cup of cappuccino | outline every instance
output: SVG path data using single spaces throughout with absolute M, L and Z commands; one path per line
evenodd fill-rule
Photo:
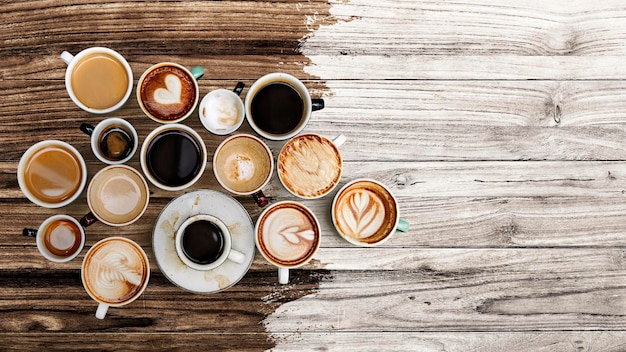
M 92 47 L 82 51 L 75 56 L 66 51 L 62 52 L 61 59 L 68 65 L 65 76 L 65 83 L 68 94 L 74 103 L 82 109 L 89 112 L 99 114 L 109 113 L 118 109 L 125 104 L 131 93 L 133 85 L 133 76 L 130 66 L 123 56 L 113 50 L 102 47 Z
M 98 319 L 104 319 L 109 307 L 117 307 L 129 304 L 138 298 L 144 291 L 148 284 L 150 273 L 149 263 L 146 253 L 136 242 L 122 237 L 108 237 L 94 244 L 86 254 L 83 260 L 81 270 L 81 277 L 84 288 L 90 297 L 99 304 L 95 314 Z
M 221 185 L 230 192 L 239 195 L 248 195 L 252 194 L 257 204 L 261 207 L 265 206 L 268 202 L 261 189 L 267 185 L 271 178 L 274 164 L 272 155 L 268 146 L 260 139 L 252 135 L 246 134 L 238 134 L 225 139 L 217 148 L 214 154 L 213 163 L 213 170 L 216 178 Z
M 367 247 L 379 245 L 387 240 L 397 231 L 406 232 L 409 228 L 409 223 L 400 218 L 397 200 L 390 190 L 380 182 L 370 179 L 358 179 L 350 182 L 340 189 L 333 199 L 331 213 L 333 224 L 338 233 L 349 242 L 358 246 Z
M 56 140 L 45 140 L 37 143 L 30 147 L 22 156 L 19 162 L 17 171 L 18 183 L 21 190 L 28 199 L 37 205 L 48 208 L 59 208 L 69 204 L 79 197 L 85 187 L 87 179 L 87 166 L 81 154 L 72 146 L 68 143 Z
M 80 126 L 81 131 L 91 136 L 91 149 L 95 156 L 101 161 L 107 164 L 123 164 L 132 158 L 137 149 L 138 143 L 138 136 L 134 127 L 126 120 L 119 118 L 109 118 L 98 123 L 95 127 L 87 123 L 82 123 Z
M 327 138 L 317 134 L 302 134 L 291 139 L 282 147 L 277 159 L 277 173 L 282 184 L 289 192 L 298 197 L 308 199 L 320 198 L 332 191 L 339 182 L 342 174 L 343 166 L 342 158 L 338 147 L 346 141 L 345 137 L 341 134 L 332 141 Z
M 138 220 L 144 214 L 149 202 L 149 190 L 147 182 L 144 178 L 138 171 L 131 167 L 126 165 L 112 165 L 104 168 L 94 175 L 89 185 L 87 192 L 87 201 L 90 211 L 79 222 L 86 227 L 98 220 L 110 226 L 123 226 L 131 224 Z
M 194 111 L 199 99 L 199 90 L 197 80 L 204 75 L 203 67 L 197 66 L 189 70 L 183 66 L 172 62 L 163 62 L 152 66 L 143 73 L 138 82 L 137 89 L 137 99 L 140 107 L 145 114 L 154 121 L 161 123 L 175 123 L 180 122 L 187 118 Z
M 234 90 L 220 89 L 213 90 L 206 95 L 199 104 L 199 114 L 200 120 L 204 127 L 210 132 L 217 135 L 227 135 L 237 130 L 241 125 L 244 119 L 245 111 L 243 102 L 239 96 L 245 86 L 242 82 L 238 82 Z
M 36 238 L 37 247 L 40 253 L 47 259 L 51 261 L 60 263 L 69 261 L 73 259 L 79 254 L 83 247 L 85 242 L 85 233 L 83 228 L 76 219 L 67 215 L 59 214 L 50 217 L 44 220 L 37 230 L 27 228 L 23 229 L 23 235 Z
M 245 105 L 246 117 L 251 127 L 262 137 L 272 140 L 286 140 L 300 133 L 309 121 L 312 112 L 324 108 L 324 99 L 312 99 L 306 86 L 297 78 L 289 74 L 276 72 L 268 74 L 258 79 L 250 88 L 245 99 Z
M 227 260 L 240 264 L 245 261 L 245 255 L 232 247 L 232 241 L 231 234 L 227 226 L 219 219 L 211 215 L 205 214 L 197 214 L 186 219 L 177 230 L 174 242 L 177 253 L 182 262 L 192 269 L 203 271 L 215 269 L 221 265 Z
M 255 226 L 255 242 L 258 250 L 267 261 L 278 267 L 278 279 L 280 284 L 287 284 L 289 280 L 289 270 L 303 266 L 311 260 L 319 248 L 321 239 L 319 222 L 313 213 L 305 206 L 299 203 L 291 201 L 283 201 L 271 205 L 263 211 L 259 217 Z

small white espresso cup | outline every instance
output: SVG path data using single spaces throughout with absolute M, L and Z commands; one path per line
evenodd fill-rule
M 186 219 L 177 230 L 175 238 L 175 247 L 178 255 L 182 262 L 192 269 L 203 271 L 204 270 L 211 270 L 220 266 L 227 260 L 229 260 L 239 264 L 245 262 L 245 254 L 242 253 L 232 248 L 232 241 L 231 234 L 227 226 L 219 219 L 211 215 L 205 214 L 197 214 Z
M 239 96 L 245 86 L 242 82 L 238 82 L 234 90 L 220 89 L 213 90 L 206 95 L 200 103 L 198 112 L 200 120 L 204 127 L 210 132 L 217 135 L 227 135 L 237 130 L 241 125 L 245 117 L 245 108 L 243 102 Z
M 138 135 L 134 127 L 126 120 L 119 118 L 108 118 L 98 123 L 95 127 L 86 123 L 80 124 L 80 130 L 91 136 L 91 147 L 92 151 L 97 158 L 104 163 L 112 165 L 125 163 L 133 157 L 138 147 Z
M 118 109 L 124 105 L 130 96 L 133 86 L 133 74 L 130 66 L 124 57 L 117 52 L 111 49 L 103 47 L 92 47 L 79 52 L 76 56 L 64 50 L 59 57 L 68 65 L 65 76 L 65 83 L 67 91 L 70 97 L 75 104 L 82 109 L 90 113 L 101 114 L 109 113 Z M 112 91 L 120 91 L 118 100 L 105 107 L 97 107 L 89 106 L 77 97 L 83 93 L 77 91 L 78 87 L 74 87 L 72 82 L 74 74 L 83 74 L 83 72 L 78 72 L 77 67 L 82 71 L 81 66 L 86 64 L 87 60 L 101 59 L 105 62 L 108 60 L 114 65 L 105 65 L 109 67 L 121 66 L 118 69 L 123 77 L 121 82 L 114 81 L 119 78 L 103 70 L 98 71 L 97 75 L 88 72 L 84 72 L 85 75 L 90 75 L 94 81 L 90 86 L 94 86 L 106 84 Z M 108 92 L 111 94 L 118 95 L 116 92 Z M 85 71 L 90 71 L 86 65 Z M 122 90 L 125 85 L 126 91 Z M 115 87 L 119 85 L 119 90 Z
M 23 236 L 35 237 L 38 249 L 42 256 L 51 261 L 59 263 L 67 262 L 75 258 L 82 251 L 85 241 L 85 233 L 83 228 L 75 218 L 62 214 L 58 214 L 50 217 L 43 221 L 37 230 L 25 228 L 23 231 Z

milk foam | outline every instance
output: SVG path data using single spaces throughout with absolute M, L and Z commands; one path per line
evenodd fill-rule
M 99 197 L 102 208 L 110 213 L 118 216 L 130 214 L 142 203 L 142 193 L 139 185 L 127 176 L 125 175 L 117 175 L 111 177 L 104 182 L 100 188 Z
M 380 198 L 378 194 L 366 189 L 352 189 L 343 194 L 340 198 L 335 215 L 338 223 L 343 233 L 347 236 L 357 239 L 363 239 L 374 235 L 385 223 L 386 212 L 384 202 L 384 200 Z
M 173 74 L 169 74 L 164 78 L 165 88 L 159 88 L 154 91 L 154 100 L 160 104 L 168 105 L 171 104 L 177 104 L 182 103 L 181 95 L 182 89 L 182 84 L 179 77 Z
M 276 210 L 267 215 L 263 222 L 261 230 L 263 243 L 268 253 L 279 262 L 298 262 L 307 260 L 317 243 L 316 227 L 311 221 L 307 215 L 296 209 L 284 207 Z
M 225 90 L 217 90 L 212 92 L 204 99 L 200 108 L 201 116 L 202 121 L 207 128 L 212 131 L 222 131 L 229 130 L 238 124 L 243 117 L 240 108 L 241 102 L 237 102 L 240 98 L 229 91 Z

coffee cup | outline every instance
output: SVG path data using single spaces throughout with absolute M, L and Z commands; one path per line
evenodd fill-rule
M 138 171 L 131 167 L 126 165 L 111 165 L 104 168 L 94 175 L 88 187 L 87 194 L 87 201 L 90 211 L 79 221 L 85 228 L 98 220 L 110 226 L 123 226 L 131 224 L 138 220 L 144 214 L 149 202 L 149 190 L 148 185 L 143 176 Z
M 216 178 L 220 185 L 230 192 L 239 195 L 248 195 L 252 194 L 257 204 L 261 207 L 267 205 L 268 201 L 261 189 L 266 186 L 270 180 L 272 175 L 274 164 L 272 155 L 268 146 L 260 139 L 252 135 L 246 134 L 238 134 L 225 139 L 217 148 L 214 154 L 213 161 L 213 171 Z
M 180 122 L 187 118 L 194 111 L 199 99 L 199 90 L 197 80 L 204 75 L 203 67 L 197 66 L 189 70 L 183 66 L 172 62 L 164 62 L 153 65 L 144 72 L 140 78 L 137 85 L 137 99 L 140 107 L 145 114 L 154 121 L 161 123 L 173 123 Z
M 19 162 L 17 172 L 19 186 L 21 190 L 28 199 L 37 205 L 48 208 L 58 208 L 70 204 L 80 195 L 86 184 L 87 178 L 87 168 L 84 160 L 80 153 L 68 143 L 56 140 L 45 140 L 37 143 L 30 147 L 22 156 Z
M 36 238 L 37 247 L 40 253 L 48 260 L 59 263 L 67 262 L 73 259 L 79 254 L 83 247 L 85 242 L 85 233 L 83 228 L 77 220 L 67 215 L 60 214 L 51 216 L 42 222 L 38 229 L 23 229 L 23 235 Z
M 293 138 L 284 145 L 279 153 L 277 160 L 277 173 L 282 184 L 289 192 L 298 197 L 308 199 L 320 198 L 332 191 L 339 182 L 342 174 L 343 164 L 339 148 L 346 140 L 343 134 L 332 140 L 317 134 L 303 134 Z
M 81 277 L 84 288 L 90 297 L 99 304 L 95 314 L 98 319 L 104 319 L 109 307 L 118 307 L 129 304 L 138 298 L 144 291 L 147 286 L 150 275 L 149 261 L 145 252 L 136 242 L 122 237 L 108 237 L 94 244 L 86 254 L 83 260 L 81 270 Z
M 358 246 L 369 247 L 378 245 L 386 241 L 397 231 L 406 232 L 409 228 L 409 223 L 400 218 L 397 200 L 391 191 L 384 185 L 376 180 L 368 179 L 358 179 L 350 182 L 341 188 L 334 197 L 331 209 L 331 215 L 334 227 L 341 236 L 349 242 Z
M 243 102 L 240 97 L 241 92 L 245 86 L 242 82 L 238 83 L 233 91 L 225 89 L 217 89 L 210 92 L 201 100 L 199 107 L 199 114 L 200 120 L 205 128 L 210 132 L 217 135 L 227 135 L 237 130 L 241 125 L 244 119 L 245 114 L 245 110 Z
M 243 263 L 246 255 L 232 248 L 232 241 L 231 234 L 227 226 L 220 220 L 212 215 L 204 214 L 199 214 L 190 217 L 183 222 L 177 231 L 175 237 L 175 245 L 176 251 L 181 261 L 189 267 L 193 269 L 202 271 L 215 269 L 221 265 L 227 260 L 237 263 Z
M 102 47 L 92 47 L 82 51 L 75 56 L 66 51 L 61 52 L 61 59 L 68 65 L 65 76 L 65 83 L 68 94 L 74 103 L 82 109 L 89 112 L 99 114 L 109 113 L 118 109 L 125 104 L 131 93 L 133 85 L 133 75 L 130 66 L 123 56 L 113 50 Z
M 320 227 L 317 218 L 307 207 L 299 203 L 291 201 L 282 201 L 271 205 L 263 211 L 259 217 L 255 226 L 255 242 L 259 251 L 268 262 L 278 267 L 278 275 L 279 283 L 286 285 L 289 281 L 289 269 L 301 267 L 311 260 L 320 246 Z
M 275 72 L 268 74 L 258 79 L 250 88 L 245 99 L 245 105 L 246 117 L 250 125 L 258 134 L 267 139 L 274 140 L 286 140 L 298 134 L 307 125 L 312 112 L 324 108 L 324 99 L 312 99 L 305 85 L 297 78 L 288 74 Z
M 91 136 L 91 147 L 92 151 L 97 158 L 104 163 L 113 165 L 118 164 L 123 164 L 132 158 L 137 149 L 138 143 L 138 136 L 134 127 L 126 120 L 119 118 L 109 118 L 98 123 L 95 127 L 87 123 L 82 123 L 80 126 L 81 131 Z
M 207 150 L 204 142 L 198 133 L 188 126 L 180 124 L 167 124 L 158 127 L 148 134 L 143 143 L 140 154 L 140 161 L 142 169 L 148 180 L 153 184 L 161 189 L 168 191 L 177 191 L 182 190 L 192 185 L 199 180 L 206 166 Z

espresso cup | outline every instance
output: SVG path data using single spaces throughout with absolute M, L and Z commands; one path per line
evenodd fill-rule
M 207 150 L 204 142 L 198 133 L 188 126 L 180 124 L 168 124 L 157 127 L 145 139 L 140 152 L 140 161 L 143 172 L 151 183 L 160 188 L 167 191 L 177 191 L 182 190 L 192 185 L 199 180 L 206 166 Z
M 340 189 L 333 199 L 331 213 L 333 224 L 338 233 L 349 242 L 358 246 L 368 247 L 378 245 L 388 240 L 395 231 L 407 232 L 409 228 L 409 223 L 400 218 L 397 200 L 390 190 L 380 182 L 370 179 L 358 179 L 350 182 Z
M 255 242 L 259 251 L 268 262 L 278 267 L 278 278 L 280 284 L 287 284 L 289 280 L 289 269 L 301 267 L 311 260 L 320 246 L 320 227 L 317 218 L 307 207 L 299 203 L 291 201 L 283 201 L 271 205 L 263 211 L 259 217 L 255 226 Z
M 95 127 L 87 123 L 82 123 L 80 126 L 81 131 L 91 136 L 91 147 L 92 151 L 97 158 L 104 163 L 113 165 L 124 163 L 131 159 L 137 149 L 138 143 L 138 136 L 134 127 L 126 120 L 119 118 L 109 118 L 98 123 Z
M 68 65 L 65 76 L 65 83 L 68 94 L 74 103 L 82 109 L 89 112 L 99 114 L 109 113 L 118 109 L 125 104 L 131 93 L 133 85 L 133 75 L 130 66 L 123 56 L 113 50 L 102 47 L 94 47 L 83 50 L 75 56 L 64 50 L 59 57 Z
M 199 90 L 197 80 L 204 75 L 203 67 L 197 66 L 189 70 L 181 65 L 170 62 L 162 62 L 154 65 L 146 70 L 139 79 L 137 87 L 137 99 L 140 107 L 145 114 L 154 121 L 161 123 L 173 123 L 180 122 L 187 118 L 194 111 L 199 99 Z
M 175 247 L 178 255 L 182 262 L 192 269 L 203 271 L 206 270 L 211 270 L 220 266 L 227 260 L 229 260 L 239 264 L 244 262 L 245 258 L 244 254 L 232 248 L 232 241 L 231 234 L 227 226 L 220 220 L 212 215 L 204 214 L 199 214 L 190 217 L 184 221 L 176 232 L 175 241 Z
M 138 220 L 144 214 L 149 202 L 149 190 L 148 185 L 144 178 L 138 171 L 131 167 L 126 165 L 112 165 L 104 168 L 94 175 L 89 185 L 87 192 L 87 201 L 90 211 L 79 222 L 86 227 L 99 220 L 104 223 L 111 226 L 123 226 L 131 224 Z
M 130 303 L 137 299 L 144 291 L 148 283 L 150 274 L 149 262 L 146 253 L 136 242 L 122 237 L 108 237 L 94 244 L 86 254 L 83 260 L 81 270 L 81 277 L 84 288 L 90 297 L 99 304 L 95 314 L 98 319 L 104 319 L 109 307 L 119 307 Z
M 30 147 L 22 156 L 19 162 L 17 172 L 19 186 L 21 190 L 28 199 L 37 205 L 48 208 L 58 208 L 69 204 L 79 196 L 86 185 L 87 177 L 87 169 L 84 159 L 76 149 L 67 143 L 56 140 L 45 140 L 37 143 Z
M 272 140 L 286 140 L 298 134 L 307 125 L 312 112 L 324 108 L 324 99 L 312 99 L 305 85 L 295 77 L 285 73 L 270 73 L 258 79 L 250 88 L 245 99 L 245 105 L 246 117 L 251 127 L 262 137 Z
M 268 146 L 260 139 L 252 135 L 246 134 L 238 134 L 225 139 L 217 148 L 214 154 L 213 161 L 213 171 L 216 178 L 223 187 L 230 192 L 239 195 L 248 195 L 252 194 L 257 204 L 261 207 L 267 205 L 268 201 L 261 189 L 267 185 L 271 178 L 274 165 L 272 154 Z
M 303 134 L 293 138 L 282 147 L 277 159 L 277 173 L 282 184 L 289 192 L 298 197 L 308 199 L 320 198 L 332 191 L 339 182 L 342 174 L 343 164 L 339 148 L 346 140 L 341 134 L 332 141 L 327 138 L 317 134 Z
M 77 220 L 67 215 L 58 214 L 60 215 L 54 215 L 44 220 L 37 230 L 27 228 L 23 229 L 23 235 L 36 238 L 37 247 L 40 253 L 48 260 L 59 263 L 67 262 L 73 259 L 79 254 L 83 247 L 85 242 L 85 233 L 83 228 Z
M 243 102 L 239 96 L 245 86 L 242 82 L 239 82 L 233 91 L 222 89 L 217 89 L 210 92 L 201 100 L 199 107 L 199 114 L 200 120 L 205 128 L 210 132 L 217 135 L 227 135 L 237 130 L 241 125 L 244 119 L 245 114 L 245 110 Z

